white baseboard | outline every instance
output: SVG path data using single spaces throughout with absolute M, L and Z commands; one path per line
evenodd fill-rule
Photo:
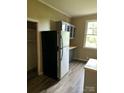
M 83 62 L 87 62 L 89 60 L 80 58 L 75 58 L 72 60 L 82 61 Z

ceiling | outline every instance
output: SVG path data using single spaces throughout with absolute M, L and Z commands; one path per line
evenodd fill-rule
M 38 0 L 50 7 L 66 15 L 70 17 L 80 16 L 84 15 L 93 14 L 97 13 L 97 0 Z

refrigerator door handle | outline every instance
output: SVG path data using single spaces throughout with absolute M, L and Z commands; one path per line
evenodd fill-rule
M 62 59 L 63 57 L 63 37 L 62 39 Z
M 60 60 L 61 62 L 63 57 L 63 40 L 62 36 L 60 36 L 61 40 L 61 45 L 59 46 L 61 46 L 60 50 L 61 48 L 62 52 Z

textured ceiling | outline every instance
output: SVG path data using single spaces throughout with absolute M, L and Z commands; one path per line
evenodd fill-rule
M 45 4 L 51 7 L 64 14 L 71 17 L 80 16 L 84 15 L 93 14 L 97 13 L 97 0 L 38 0 Z

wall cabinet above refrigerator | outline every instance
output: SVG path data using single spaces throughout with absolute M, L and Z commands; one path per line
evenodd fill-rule
M 57 30 L 63 31 L 67 31 L 70 32 L 70 39 L 74 39 L 75 35 L 75 30 L 76 30 L 75 26 L 67 22 L 63 21 L 58 21 L 57 24 Z

